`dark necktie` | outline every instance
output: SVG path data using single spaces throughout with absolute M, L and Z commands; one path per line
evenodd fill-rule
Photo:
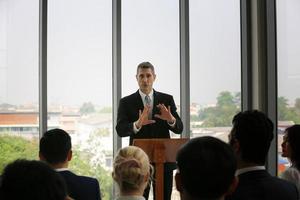
M 151 100 L 149 96 L 147 94 L 145 97 L 145 104 L 150 107 L 149 114 L 148 115 L 148 119 L 151 119 L 152 117 L 152 113 Z

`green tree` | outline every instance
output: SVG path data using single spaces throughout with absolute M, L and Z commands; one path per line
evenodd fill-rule
M 217 98 L 217 107 L 225 107 L 235 105 L 234 102 L 234 98 L 232 94 L 228 91 L 224 91 L 220 92 L 220 93 Z
M 234 95 L 234 103 L 239 109 L 241 105 L 241 92 L 236 92 Z
M 110 134 L 110 132 L 108 128 L 97 128 L 96 131 L 95 129 L 92 135 L 92 136 L 89 137 L 100 137 L 98 138 L 104 137 L 108 137 Z
M 112 113 L 112 107 L 106 107 L 102 108 L 99 112 L 100 113 Z
M 294 107 L 290 107 L 289 110 L 290 111 L 288 117 L 289 119 L 295 123 L 299 124 L 300 122 L 300 99 L 298 98 L 296 98 L 295 101 L 295 103 Z
M 75 150 L 73 154 L 73 158 L 70 163 L 70 169 L 76 173 L 76 174 L 81 175 L 87 176 L 94 177 L 99 181 L 102 197 L 103 200 L 108 200 L 112 199 L 112 185 L 113 183 L 110 171 L 106 170 L 99 164 L 95 165 L 97 166 L 92 166 L 90 162 L 89 161 L 91 157 L 90 153 L 85 151 L 80 151 L 78 148 L 74 147 L 78 150 Z
M 36 160 L 38 157 L 38 139 L 36 138 L 29 140 L 16 136 L 12 136 L 7 134 L 5 135 L 0 135 L 0 174 L 1 174 L 6 165 L 11 162 L 17 159 L 25 159 Z M 108 200 L 112 199 L 112 183 L 111 172 L 104 169 L 99 163 L 95 166 L 90 163 L 91 156 L 89 152 L 80 151 L 78 146 L 73 146 L 73 157 L 70 163 L 70 169 L 76 173 L 82 175 L 89 176 L 97 178 L 100 184 L 101 192 L 104 200 Z
M 240 93 L 238 93 L 234 94 L 234 95 L 227 91 L 221 91 L 217 98 L 217 105 L 214 107 L 209 107 L 204 109 L 200 111 L 199 116 L 199 118 L 204 121 L 203 122 L 202 127 L 214 127 L 231 126 L 232 117 L 239 111 L 240 103 Z
M 278 106 L 278 120 L 283 121 L 289 120 L 288 119 L 288 114 L 289 110 L 287 106 L 288 106 L 288 100 L 284 97 L 280 96 L 282 97 L 278 97 L 277 106 L 278 104 L 277 108 Z
M 195 121 L 199 121 L 200 119 L 198 115 L 191 115 L 190 117 L 190 121 L 194 122 Z
M 295 103 L 295 110 L 298 116 L 300 116 L 300 98 L 296 98 Z
M 79 114 L 86 115 L 92 113 L 96 112 L 95 111 L 95 108 L 93 104 L 90 102 L 85 102 L 80 108 L 79 112 L 81 113 Z
M 282 97 L 278 97 L 277 105 L 278 109 L 278 120 L 281 121 L 292 121 L 295 123 L 300 123 L 300 117 L 298 113 L 299 103 L 300 105 L 299 99 L 296 99 L 295 106 L 296 107 L 289 107 L 288 104 L 288 99 L 285 99 L 287 98 L 280 96 Z
M 28 159 L 32 160 L 38 158 L 38 139 L 36 138 L 31 140 L 25 139 L 21 137 L 15 136 L 5 135 L 1 135 L 0 138 L 0 174 L 1 174 L 5 166 L 9 163 L 17 159 Z

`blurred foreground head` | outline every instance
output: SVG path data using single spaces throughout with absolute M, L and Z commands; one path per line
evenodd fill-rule
M 65 184 L 63 180 L 57 172 L 53 170 L 50 166 L 40 161 L 16 160 L 6 166 L 3 172 L 2 177 L 2 183 L 0 189 L 0 200 L 18 200 L 22 199 L 35 200 L 63 200 L 67 199 L 67 192 Z
M 216 138 L 207 136 L 208 137 L 202 137 L 194 138 L 187 142 L 178 152 L 176 160 L 178 169 L 175 177 L 176 181 L 176 186 L 183 200 L 206 199 L 223 199 L 226 194 L 233 192 L 237 185 L 237 178 L 235 177 L 235 173 L 237 166 L 237 162 L 232 148 L 224 142 Z

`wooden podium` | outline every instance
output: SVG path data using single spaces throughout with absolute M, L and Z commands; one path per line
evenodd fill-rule
M 155 174 L 156 172 L 155 181 L 155 199 L 158 200 L 163 200 L 164 184 L 164 163 L 169 162 L 173 163 L 176 162 L 176 156 L 177 152 L 180 147 L 181 146 L 189 140 L 187 138 L 183 138 L 181 139 L 137 139 L 133 140 L 133 145 L 139 147 L 145 151 L 149 158 L 151 162 L 155 164 Z

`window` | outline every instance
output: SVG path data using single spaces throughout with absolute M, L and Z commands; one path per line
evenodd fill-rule
M 39 8 L 38 1 L 29 0 L 27 1 L 19 1 L 1 0 L 0 3 L 0 147 L 1 151 L 0 162 L 0 175 L 5 165 L 18 158 L 36 159 L 38 154 L 38 116 L 39 112 L 38 105 L 38 40 Z
M 217 137 L 227 142 L 227 136 L 231 128 L 231 121 L 233 117 L 241 108 L 241 90 L 240 29 L 240 6 L 239 1 L 230 0 L 225 2 L 216 0 L 205 1 L 191 0 L 190 3 L 190 92 L 191 95 L 190 114 L 191 137 L 209 135 Z
M 112 123 L 112 91 L 111 87 L 112 79 L 112 68 L 111 23 L 112 25 L 111 0 L 104 1 L 88 0 L 84 2 L 78 0 L 66 1 L 55 0 L 48 2 L 48 114 L 49 118 L 48 123 L 48 130 L 57 127 L 64 129 L 71 135 L 74 155 L 69 166 L 75 173 L 98 178 L 104 199 L 110 199 L 112 190 L 111 165 L 107 165 L 106 157 L 112 155 L 112 134 L 113 130 Z
M 174 100 L 179 112 L 180 100 L 180 75 L 179 52 L 179 5 L 178 1 L 166 0 L 168 1 L 152 0 L 133 0 L 129 1 L 122 1 L 122 97 L 132 94 L 138 90 L 138 84 L 135 77 L 138 64 L 142 62 L 148 61 L 154 65 L 156 75 L 156 79 L 153 85 L 155 90 L 173 95 Z M 122 146 L 128 146 L 129 142 L 129 138 L 122 138 Z M 181 135 L 171 134 L 171 137 L 178 137 Z M 174 193 L 172 197 L 173 199 L 175 194 Z M 149 198 L 151 199 L 151 193 Z
M 176 1 L 166 0 L 168 1 L 152 0 L 133 0 L 122 2 L 122 97 L 126 96 L 137 91 L 138 89 L 138 85 L 135 77 L 138 64 L 145 61 L 148 61 L 154 65 L 156 75 L 156 79 L 153 85 L 155 90 L 173 95 L 175 102 L 179 107 L 180 103 L 180 79 L 179 56 L 179 3 Z M 129 145 L 128 138 L 123 138 L 122 143 L 123 147 Z
M 278 169 L 279 175 L 289 164 L 288 159 L 281 156 L 282 150 L 281 145 L 285 129 L 293 124 L 300 123 L 300 95 L 298 92 L 300 85 L 300 69 L 299 67 L 300 63 L 299 59 L 300 53 L 300 41 L 299 37 L 300 33 L 300 29 L 298 25 L 300 21 L 300 14 L 298 11 L 300 8 L 300 2 L 296 0 L 285 1 L 283 0 L 277 0 L 277 39 L 278 71 L 278 142 Z

